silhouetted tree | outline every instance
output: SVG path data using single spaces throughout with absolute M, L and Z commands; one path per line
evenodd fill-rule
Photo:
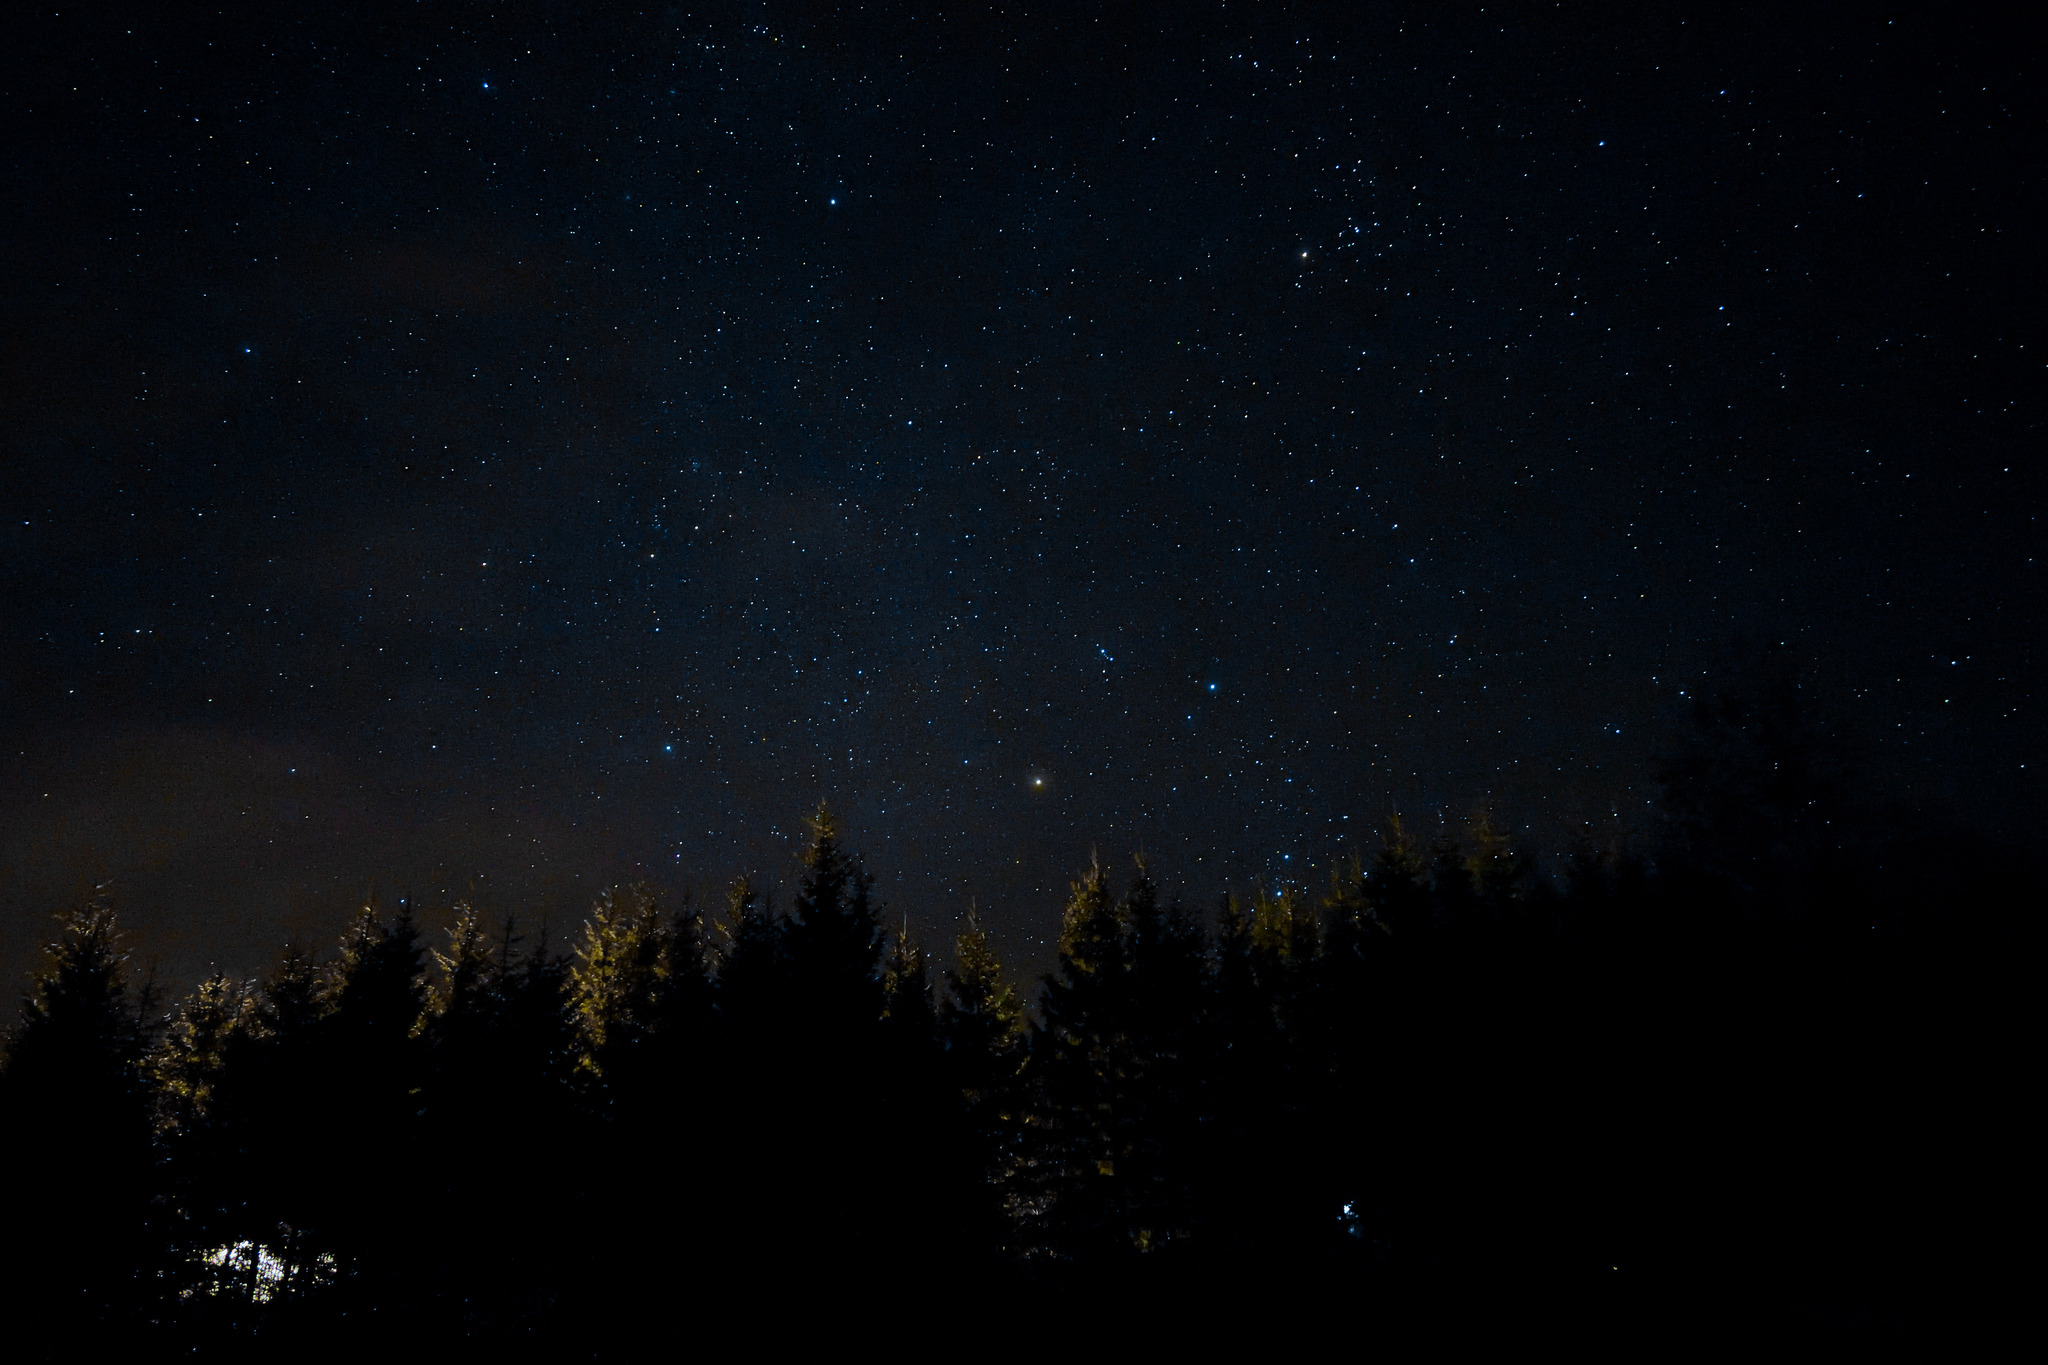
M 1010 1290 L 1053 1295 L 1067 1317 L 1169 1304 L 1293 1321 L 1325 1304 L 1378 1331 L 1401 1312 L 1436 1318 L 1481 1302 L 1523 1324 L 1613 1298 L 1623 1266 L 1665 1285 L 1710 1285 L 1729 1307 L 1860 1291 L 1948 1230 L 1942 1199 L 1914 1162 L 2020 1150 L 1967 1123 L 1945 1137 L 1913 1114 L 2020 1115 L 1983 1099 L 2021 1072 L 2021 954 L 1987 955 L 1968 915 L 1909 902 L 2006 897 L 2015 914 L 2042 902 L 2039 871 L 1874 846 L 1871 829 L 1836 833 L 1811 780 L 1768 778 L 1775 743 L 1711 709 L 1653 858 L 1585 843 L 1548 882 L 1483 809 L 1464 840 L 1423 848 L 1397 818 L 1372 853 L 1340 862 L 1319 902 L 1286 885 L 1222 900 L 1212 935 L 1161 895 L 1143 867 L 1120 897 L 1098 863 L 1073 882 L 1034 1024 L 971 908 L 940 999 L 907 916 L 885 941 L 870 881 L 825 810 L 814 817 L 791 915 L 777 915 L 744 879 L 731 886 L 714 950 L 688 902 L 670 915 L 644 885 L 600 897 L 566 960 L 460 905 L 430 967 L 409 912 L 363 907 L 328 966 L 291 946 L 259 990 L 213 975 L 153 1030 L 154 999 L 128 986 L 126 949 L 103 899 L 69 913 L 8 1044 L 0 1084 L 0 1155 L 18 1175 L 1 1284 L 32 1352 L 81 1326 L 156 1349 L 342 1354 L 448 1349 L 579 1358 L 688 1344 L 707 1316 L 845 1324 L 906 1284 L 987 1312 Z M 1780 815 L 1805 831 L 1757 832 Z
M 1009 1204 L 1018 1171 L 1021 1112 L 1018 1073 L 1026 1055 L 1028 1020 L 1023 1001 L 1009 980 L 972 906 L 965 926 L 955 939 L 955 965 L 947 974 L 947 991 L 938 1004 L 938 1027 L 944 1050 L 943 1074 L 949 1090 L 960 1098 L 969 1182 L 962 1211 L 969 1254 L 984 1259 L 1011 1247 Z
M 811 819 L 812 837 L 785 936 L 792 1006 L 819 1035 L 813 1041 L 829 1049 L 836 1038 L 856 1047 L 865 1041 L 882 1012 L 881 985 L 878 968 L 883 943 L 873 904 L 871 878 L 842 850 L 836 818 L 822 805 Z
M 161 1260 L 152 1218 L 151 1096 L 144 1071 L 155 1004 L 150 990 L 132 995 L 127 982 L 128 950 L 104 889 L 63 917 L 7 1046 L 5 1071 L 0 1073 L 0 1168 L 8 1172 L 12 1191 L 4 1241 L 7 1264 L 0 1271 L 13 1302 L 8 1331 L 18 1343 L 40 1343 L 64 1334 L 100 1332 L 117 1341 L 138 1328 L 153 1309 Z
M 1201 932 L 1178 910 L 1159 907 L 1155 885 L 1142 872 L 1121 903 L 1114 897 L 1099 863 L 1074 884 L 1065 915 L 1057 973 L 1045 979 L 1030 1055 L 1031 1106 L 1027 1152 L 1037 1196 L 1031 1209 L 1042 1230 L 1044 1250 L 1058 1256 L 1088 1259 L 1154 1250 L 1188 1234 L 1194 1222 L 1190 1165 L 1195 1157 L 1204 1035 L 1205 962 Z
M 160 1127 L 172 1134 L 189 1132 L 203 1126 L 237 1036 L 256 1021 L 256 999 L 252 987 L 218 973 L 202 982 L 178 1007 L 148 1062 L 158 1101 Z
M 584 937 L 569 975 L 569 998 L 582 1042 L 579 1068 L 594 1084 L 617 1086 L 622 1073 L 638 1079 L 670 1007 L 670 996 L 678 969 L 690 974 L 699 969 L 683 959 L 697 945 L 681 943 L 676 927 L 663 912 L 650 886 L 636 885 L 621 891 L 606 890 L 599 898 L 586 921 Z

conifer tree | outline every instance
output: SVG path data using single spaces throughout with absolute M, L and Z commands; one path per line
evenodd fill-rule
M 1327 1152 L 1334 1135 L 1331 1120 L 1332 1058 L 1327 993 L 1333 980 L 1325 943 L 1344 944 L 1349 932 L 1341 909 L 1356 897 L 1356 874 L 1338 877 L 1324 911 L 1334 923 L 1326 940 L 1324 921 L 1296 887 L 1259 891 L 1248 910 L 1230 896 L 1220 911 L 1213 984 L 1215 1045 L 1198 1070 L 1207 1090 L 1196 1220 L 1208 1251 L 1226 1255 L 1254 1278 L 1312 1255 L 1336 1202 L 1330 1195 Z M 1248 1292 L 1285 1292 L 1284 1285 L 1247 1279 Z
M 1482 806 L 1474 817 L 1470 833 L 1471 847 L 1465 858 L 1467 873 L 1481 902 L 1497 913 L 1504 913 L 1509 904 L 1527 898 L 1532 869 L 1528 858 L 1516 844 L 1511 834 L 1497 826 L 1490 806 Z
M 300 1145 L 290 1159 L 304 1168 L 291 1195 L 300 1215 L 283 1221 L 311 1234 L 347 1267 L 342 1278 L 345 1302 L 381 1301 L 389 1314 L 410 1303 L 430 1284 L 424 1247 L 406 1234 L 410 1185 L 397 1174 L 422 1140 L 420 1089 L 426 1078 L 426 1044 L 418 1027 L 426 1006 L 425 953 L 408 903 L 387 920 L 374 896 L 356 914 L 321 992 L 322 1011 L 296 1061 L 304 1071 L 290 1082 L 302 1107 L 295 1117 Z
M 601 894 L 586 922 L 584 939 L 569 975 L 570 1004 L 583 1044 L 578 1067 L 593 1080 L 602 1080 L 607 1072 L 631 1066 L 660 1027 L 677 958 L 677 936 L 650 888 L 643 884 Z
M 822 804 L 809 821 L 812 835 L 787 930 L 786 947 L 794 1007 L 818 1030 L 849 1040 L 861 1038 L 881 1014 L 879 963 L 883 940 L 872 900 L 872 882 L 861 866 L 842 849 L 836 817 Z
M 972 1107 L 994 1099 L 1010 1084 L 1022 1059 L 1027 1020 L 1024 1003 L 1005 973 L 974 908 L 970 907 L 965 926 L 955 940 L 955 965 L 947 974 L 947 993 L 938 1006 L 938 1020 L 955 1083 Z
M 928 1051 L 937 1039 L 936 1015 L 926 954 L 913 938 L 906 919 L 891 942 L 882 966 L 883 1014 L 895 1049 L 912 1055 Z
M 387 922 L 374 895 L 357 914 L 342 942 L 341 951 L 322 990 L 324 1018 L 347 1043 L 393 1056 L 414 1054 L 405 1041 L 415 1038 L 427 1003 L 425 954 L 409 904 L 402 901 L 398 913 Z
M 426 1161 L 420 1202 L 442 1214 L 436 1229 L 447 1258 L 433 1282 L 433 1312 L 472 1339 L 509 1338 L 560 1299 L 573 1245 L 589 1245 L 611 1231 L 573 1218 L 592 1204 L 580 1167 L 571 1166 L 557 1199 L 536 1201 L 513 1196 L 530 1178 L 534 1151 L 575 1150 L 593 1140 L 593 1133 L 579 1129 L 571 1089 L 579 1047 L 565 999 L 568 967 L 546 951 L 546 934 L 522 957 L 515 951 L 523 941 L 509 915 L 499 933 L 487 936 L 475 909 L 461 904 L 446 948 L 433 954 L 438 969 L 423 1030 L 434 1051 L 424 1092 Z
M 718 927 L 720 938 L 715 954 L 717 998 L 721 1025 L 735 1046 L 740 1038 L 762 1040 L 773 1012 L 779 1005 L 785 971 L 784 943 L 787 921 L 773 912 L 749 879 L 741 876 L 727 888 L 725 917 Z
M 1124 901 L 1129 940 L 1127 1027 L 1130 1045 L 1122 1079 L 1122 1129 L 1117 1160 L 1122 1169 L 1122 1214 L 1132 1247 L 1148 1252 L 1185 1240 L 1194 1232 L 1205 1181 L 1198 1149 L 1200 1129 L 1209 1099 L 1206 1088 L 1214 1037 L 1209 1012 L 1209 960 L 1205 935 L 1178 904 L 1161 905 L 1156 884 L 1140 858 L 1137 877 Z
M 1207 1016 L 1208 972 L 1203 934 L 1178 907 L 1162 907 L 1141 862 L 1139 876 L 1121 902 L 1114 897 L 1099 863 L 1074 885 L 1064 918 L 1058 973 L 1046 979 L 1041 996 L 1042 1025 L 1033 1033 L 1030 1058 L 1031 1104 L 1027 1158 L 1037 1189 L 1033 1209 L 1051 1254 L 1087 1258 L 1152 1251 L 1190 1236 L 1197 1220 L 1203 1080 L 1212 1038 Z
M 320 1181 L 325 1173 L 308 1169 L 326 1143 L 333 1096 L 324 1021 L 328 1008 L 319 964 L 309 950 L 288 944 L 277 966 L 251 998 L 239 1025 L 227 1033 L 203 1113 L 205 1122 L 182 1135 L 171 1160 L 181 1222 L 177 1238 L 188 1263 L 204 1267 L 208 1291 L 187 1305 L 204 1331 L 244 1331 L 265 1301 L 288 1300 L 328 1280 L 335 1241 L 321 1225 Z M 275 1279 L 258 1282 L 265 1271 Z
M 1041 1023 L 1032 1033 L 1028 1077 L 1031 1089 L 1025 1158 L 1029 1190 L 1021 1209 L 1032 1226 L 1038 1252 L 1063 1257 L 1098 1256 L 1128 1249 L 1127 1228 L 1122 1226 L 1116 1182 L 1120 1133 L 1119 1097 L 1130 1054 L 1125 977 L 1129 964 L 1124 908 L 1118 904 L 1098 861 L 1073 884 L 1063 913 L 1057 972 L 1044 979 L 1040 1000 Z
M 158 1099 L 160 1125 L 171 1132 L 189 1131 L 199 1126 L 207 1115 L 237 1037 L 256 1022 L 256 999 L 251 986 L 217 974 L 201 982 L 192 995 L 180 1004 L 148 1063 Z
M 309 950 L 295 943 L 287 943 L 276 967 L 262 988 L 256 1005 L 258 1026 L 264 1037 L 281 1040 L 298 1038 L 310 1030 L 326 1010 L 322 997 L 322 973 L 317 957 Z
M 884 1012 L 879 1042 L 883 1067 L 876 1096 L 876 1176 L 891 1193 L 888 1199 L 875 1202 L 868 1213 L 875 1250 L 926 1279 L 948 1276 L 962 1267 L 963 1258 L 979 1259 L 972 1241 L 989 1230 L 981 1225 L 983 1176 L 970 1135 L 963 1099 L 945 1071 L 926 955 L 911 934 L 907 919 L 893 937 L 883 964 Z
M 487 1024 L 499 1005 L 503 974 L 509 964 L 513 935 L 509 920 L 500 944 L 492 943 L 475 908 L 466 901 L 455 904 L 456 916 L 448 931 L 448 947 L 430 952 L 438 975 L 430 987 L 426 1014 L 437 1032 L 462 1031 L 474 1024 Z
M 127 982 L 129 952 L 104 887 L 65 916 L 7 1045 L 5 1071 L 0 1073 L 0 1160 L 12 1175 L 14 1191 L 0 1280 L 18 1300 L 8 1329 L 15 1339 L 39 1350 L 47 1334 L 99 1328 L 118 1340 L 137 1327 L 153 1296 L 151 1102 L 145 1070 L 154 1002 L 149 989 L 133 996 Z
M 1009 1199 L 1017 1187 L 1021 1114 L 1018 1073 L 1025 1056 L 1028 1022 L 1023 1001 L 1006 974 L 972 905 L 965 926 L 955 939 L 955 965 L 946 975 L 947 989 L 939 1003 L 937 1023 L 944 1053 L 944 1078 L 960 1105 L 963 1176 L 960 1240 L 980 1258 L 1009 1248 Z

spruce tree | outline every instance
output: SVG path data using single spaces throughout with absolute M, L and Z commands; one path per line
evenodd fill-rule
M 200 1268 L 203 1287 L 185 1306 L 196 1332 L 241 1332 L 332 1279 L 337 1241 L 321 1222 L 319 1186 L 325 1172 L 311 1167 L 314 1143 L 324 1143 L 331 1100 L 322 1025 L 327 1009 L 318 962 L 305 948 L 288 944 L 277 966 L 255 994 L 240 1025 L 227 1035 L 200 1126 L 173 1148 L 173 1170 L 179 1172 L 180 1245 L 190 1265 Z
M 958 1097 L 966 1183 L 959 1240 L 977 1260 L 1011 1247 L 1009 1204 L 1019 1177 L 1021 1109 L 1017 1075 L 1025 1057 L 1028 1021 L 1023 1002 L 970 905 L 966 924 L 955 940 L 955 965 L 946 975 L 947 991 L 938 1004 L 938 1029 L 944 1052 L 944 1077 L 949 1090 Z
M 1032 1034 L 1027 1075 L 1030 1091 L 1024 1162 L 1028 1194 L 1019 1203 L 1035 1253 L 1070 1258 L 1116 1253 L 1128 1248 L 1127 1229 L 1121 1226 L 1116 1189 L 1120 1096 L 1130 1050 L 1124 979 L 1129 963 L 1124 914 L 1098 861 L 1072 884 L 1062 919 L 1057 972 L 1044 979 L 1040 1000 L 1041 1021 Z
M 843 850 L 836 818 L 822 804 L 809 821 L 812 834 L 787 931 L 786 950 L 794 1008 L 816 1032 L 813 1043 L 831 1048 L 834 1038 L 851 1043 L 864 1040 L 882 1012 L 879 965 L 883 942 L 872 899 L 872 882 L 858 861 Z
M 884 997 L 879 967 L 882 942 L 870 880 L 858 862 L 843 850 L 834 816 L 822 805 L 810 821 L 811 836 L 783 942 L 787 992 L 770 1038 L 776 1050 L 748 1080 L 761 1116 L 777 1127 L 766 1148 L 778 1154 L 778 1172 L 770 1178 L 782 1241 L 838 1292 L 853 1293 L 876 1268 L 859 1249 L 887 1201 L 885 1188 L 876 1175 L 891 1165 L 889 1104 L 892 1094 L 880 1046 Z
M 14 1187 L 0 1280 L 12 1301 L 9 1333 L 33 1352 L 61 1335 L 99 1334 L 120 1341 L 150 1313 L 159 1259 L 150 1208 L 154 1177 L 151 1142 L 151 1100 L 145 1069 L 154 1003 L 149 992 L 131 993 L 127 979 L 129 951 L 104 888 L 64 916 L 7 1045 L 5 1071 L 0 1073 L 0 1156 Z
M 344 1303 L 380 1303 L 387 1318 L 409 1311 L 433 1283 L 429 1250 L 409 1233 L 411 1185 L 404 1173 L 423 1138 L 421 1087 L 426 1078 L 427 1050 L 420 1026 L 426 1005 L 425 955 L 408 903 L 387 920 L 374 896 L 355 917 L 322 991 L 323 1012 L 313 1025 L 304 1061 L 313 1090 L 297 1097 L 310 1105 L 296 1117 L 304 1127 L 295 1157 L 308 1171 L 295 1192 L 305 1228 L 328 1245 L 343 1268 Z
M 1014 985 L 1006 978 L 1001 962 L 971 906 L 965 926 L 955 940 L 955 965 L 947 974 L 947 993 L 938 1005 L 938 1025 L 949 1061 L 950 1075 L 971 1108 L 1001 1102 L 1022 1060 L 1027 1024 L 1025 1005 Z
M 911 935 L 907 918 L 891 941 L 882 966 L 883 1016 L 889 1041 L 887 1047 L 904 1058 L 925 1058 L 937 1045 L 937 1020 L 926 954 Z
M 718 926 L 720 939 L 714 955 L 717 1010 L 727 1050 L 744 1050 L 763 1043 L 783 1003 L 787 922 L 767 905 L 749 878 L 740 877 L 727 888 L 725 917 Z
M 582 1041 L 579 1069 L 594 1083 L 617 1086 L 623 1077 L 643 1069 L 668 1003 L 671 979 L 677 967 L 677 935 L 649 886 L 642 884 L 604 892 L 593 907 L 569 977 L 570 1004 Z
M 256 998 L 251 985 L 217 974 L 202 981 L 190 997 L 180 1003 L 158 1045 L 149 1058 L 149 1070 L 157 1095 L 160 1126 L 172 1134 L 195 1132 L 207 1117 L 237 1038 L 256 1021 Z

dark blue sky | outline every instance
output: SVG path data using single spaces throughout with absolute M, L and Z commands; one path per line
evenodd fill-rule
M 1697 692 L 1790 668 L 1890 796 L 2016 834 L 2039 815 L 2040 97 L 2007 34 L 1896 10 L 1784 16 L 1687 5 L 1574 11 L 1358 6 L 634 9 L 540 5 L 328 6 L 316 14 L 67 6 L 22 23 L 6 61 L 5 227 L 0 669 L 0 958 L 18 971 L 50 910 L 80 883 L 109 876 L 168 973 L 260 969 L 288 930 L 326 941 L 362 888 L 570 919 L 602 882 L 641 873 L 707 895 L 740 870 L 786 878 L 804 810 L 829 797 L 893 905 L 938 938 L 974 896 L 1005 943 L 1032 963 L 1077 866 L 1138 851 L 1190 898 L 1316 870 L 1400 811 L 1455 831 L 1483 801 L 1537 844 L 1652 825 L 1648 762 Z

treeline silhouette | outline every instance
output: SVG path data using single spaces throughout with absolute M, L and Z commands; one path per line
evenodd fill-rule
M 293 945 L 260 985 L 216 976 L 171 1008 L 142 986 L 104 898 L 69 911 L 11 1036 L 0 1082 L 10 1340 L 49 1351 L 93 1338 L 213 1352 L 352 1353 L 406 1342 L 599 1357 L 651 1340 L 844 1331 L 901 1350 L 958 1321 L 1078 1323 L 1102 1313 L 1208 1331 L 1246 1325 L 1268 1334 L 1339 1317 L 1358 1342 L 1410 1331 L 1525 1330 L 1556 1321 L 1655 1331 L 1889 1332 L 1938 1316 L 1959 1284 L 1993 1295 L 2009 1273 L 1975 1236 L 1999 1218 L 2022 1127 L 2023 920 L 2042 906 L 2039 872 L 2019 858 L 1870 811 L 1791 726 L 1727 703 L 1671 762 L 1656 843 L 1579 847 L 1546 876 L 1482 815 L 1462 842 L 1421 842 L 1399 822 L 1315 889 L 1281 887 L 1197 910 L 1163 901 L 1147 869 L 1082 871 L 1063 910 L 1056 969 L 1032 989 L 1010 977 L 971 915 L 944 969 L 885 915 L 829 813 L 817 813 L 793 905 L 778 913 L 743 879 L 711 915 L 628 886 L 601 897 L 565 953 L 460 905 L 444 943 L 426 944 L 408 909 L 363 908 L 328 961 Z

